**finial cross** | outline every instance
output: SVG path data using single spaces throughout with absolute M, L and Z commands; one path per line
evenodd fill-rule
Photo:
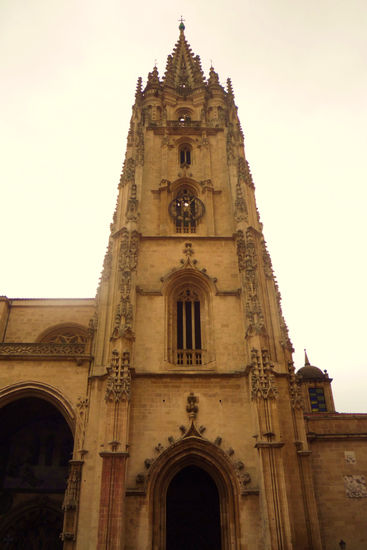
M 182 14 L 179 20 L 177 20 L 181 23 L 184 23 L 185 19 L 184 21 Z

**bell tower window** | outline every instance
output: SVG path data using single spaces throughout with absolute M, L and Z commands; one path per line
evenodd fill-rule
M 179 154 L 179 161 L 181 166 L 187 166 L 191 165 L 192 159 L 191 149 L 188 145 L 184 145 L 180 147 Z
M 202 353 L 200 307 L 200 302 L 199 297 L 196 292 L 190 289 L 186 289 L 179 294 L 177 301 L 176 321 L 177 365 L 202 365 Z
M 213 364 L 214 358 L 214 336 L 211 297 L 213 289 L 209 287 L 205 277 L 191 269 L 183 269 L 173 276 L 167 288 L 166 301 L 166 342 L 167 346 L 165 356 L 170 368 L 195 369 L 209 368 L 209 364 Z
M 176 233 L 196 233 L 197 223 L 203 215 L 205 210 L 204 205 L 201 200 L 196 197 L 188 188 L 182 188 L 177 194 L 176 198 L 169 204 L 169 212 L 175 223 Z

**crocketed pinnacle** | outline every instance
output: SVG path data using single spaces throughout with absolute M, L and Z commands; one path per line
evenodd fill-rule
M 153 71 L 148 74 L 147 85 L 145 90 L 152 89 L 159 89 L 161 85 L 160 82 L 159 77 L 158 70 L 156 66 L 154 66 Z
M 219 77 L 217 73 L 215 71 L 213 67 L 214 66 L 211 66 L 209 72 L 208 87 L 212 87 L 221 88 L 219 81 Z
M 166 71 L 164 77 L 164 86 L 168 86 L 183 92 L 195 89 L 205 85 L 203 72 L 201 65 L 200 57 L 194 55 L 189 44 L 186 40 L 184 32 L 185 25 L 181 22 L 179 27 L 180 31 L 179 38 L 172 53 L 167 59 Z
M 137 102 L 139 102 L 141 100 L 142 94 L 142 79 L 143 78 L 139 77 L 137 83 L 135 97 Z
M 229 77 L 227 80 L 227 96 L 230 102 L 234 103 L 234 96 L 231 79 Z

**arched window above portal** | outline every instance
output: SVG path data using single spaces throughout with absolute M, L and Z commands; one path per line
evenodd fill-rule
M 167 358 L 169 363 L 185 369 L 197 369 L 213 360 L 214 354 L 213 329 L 213 317 L 211 313 L 211 300 L 212 290 L 208 281 L 191 269 L 183 269 L 172 277 L 166 289 L 167 315 Z

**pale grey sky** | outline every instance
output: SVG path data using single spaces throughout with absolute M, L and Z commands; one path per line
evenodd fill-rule
M 164 71 L 166 59 L 178 37 L 178 20 L 181 14 L 185 17 L 186 36 L 195 54 L 200 54 L 206 75 L 212 60 L 222 82 L 231 77 L 245 137 L 246 153 L 255 181 L 258 205 L 283 300 L 283 310 L 296 351 L 294 358 L 297 368 L 303 365 L 303 347 L 307 348 L 310 360 L 334 378 L 333 388 L 337 411 L 366 411 L 367 360 L 365 354 L 367 301 L 365 280 L 367 267 L 365 239 L 367 235 L 366 197 L 367 59 L 367 2 L 363 0 L 255 0 L 198 2 L 189 0 L 182 4 L 170 1 L 127 3 L 122 0 L 3 0 L 0 7 L 0 161 L 2 254 L 0 276 L 0 293 L 12 297 L 87 297 L 95 295 L 115 203 L 137 77 L 146 77 L 156 61 L 161 75 Z

